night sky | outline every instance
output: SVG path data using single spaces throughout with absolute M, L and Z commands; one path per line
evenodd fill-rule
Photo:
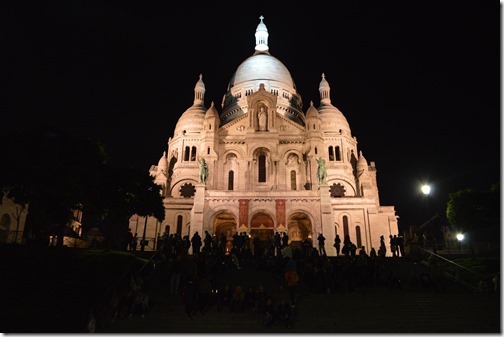
M 202 5 L 190 1 L 174 6 L 172 1 L 157 2 L 143 1 L 20 1 L 0 5 L 0 33 L 3 89 L 0 104 L 3 133 L 27 133 L 34 127 L 61 128 L 79 137 L 100 138 L 104 143 L 113 163 L 147 170 L 160 159 L 180 115 L 193 104 L 195 85 L 201 72 L 206 88 L 205 103 L 208 108 L 213 100 L 218 112 L 229 81 L 240 63 L 253 54 L 255 45 L 254 34 L 261 14 L 268 29 L 270 53 L 287 66 L 303 100 L 303 112 L 307 110 L 312 101 L 319 106 L 318 86 L 323 72 L 330 85 L 332 103 L 344 114 L 368 163 L 375 161 L 381 205 L 395 206 L 401 228 L 421 224 L 437 211 L 444 212 L 449 193 L 466 188 L 486 189 L 500 180 L 501 149 L 500 126 L 500 7 L 497 2 L 483 1 L 378 2 L 374 1 L 303 2 L 303 6 L 281 1 L 206 2 Z M 419 193 L 420 182 L 431 183 L 433 191 L 428 200 Z

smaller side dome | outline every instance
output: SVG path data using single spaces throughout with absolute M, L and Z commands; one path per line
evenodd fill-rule
M 368 163 L 364 156 L 363 155 L 361 150 L 359 153 L 359 156 L 357 164 L 357 171 L 358 177 L 361 177 L 363 173 L 367 172 L 368 170 Z
M 218 130 L 218 129 L 220 126 L 220 120 L 219 115 L 217 109 L 216 109 L 213 101 L 212 100 L 210 108 L 207 111 L 205 115 L 205 119 L 213 120 L 215 125 L 214 126 L 214 130 Z
M 322 122 L 322 127 L 323 131 L 340 130 L 345 134 L 351 135 L 350 127 L 347 120 L 340 110 L 333 106 L 331 102 L 330 95 L 330 88 L 329 84 L 325 78 L 325 74 L 322 74 L 322 78 L 319 86 L 320 96 L 321 99 L 319 109 L 318 107 L 319 116 Z
M 200 133 L 203 129 L 203 124 L 205 116 L 207 110 L 204 105 L 204 101 L 205 87 L 204 83 L 202 79 L 202 75 L 200 73 L 199 79 L 195 86 L 194 91 L 194 98 L 193 105 L 185 111 L 179 119 L 176 125 L 174 135 L 177 136 L 185 135 L 187 133 Z
M 205 118 L 219 118 L 219 115 L 217 110 L 214 105 L 214 103 L 212 100 L 210 108 L 208 109 L 206 113 Z
M 318 112 L 316 108 L 314 106 L 313 101 L 310 101 L 310 106 L 307 111 L 306 114 L 306 118 L 314 118 L 312 117 L 318 118 Z
M 164 151 L 162 156 L 159 161 L 157 167 L 158 165 L 158 171 L 166 172 L 167 170 L 168 165 L 166 155 L 166 151 Z

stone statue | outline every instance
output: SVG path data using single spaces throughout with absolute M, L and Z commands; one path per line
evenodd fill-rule
M 204 158 L 200 158 L 199 161 L 199 183 L 203 183 L 204 185 L 207 181 L 208 175 L 208 167 L 206 162 Z
M 259 130 L 263 131 L 266 130 L 267 130 L 267 114 L 264 107 L 262 105 L 258 114 L 258 118 Z
M 326 180 L 327 174 L 325 164 L 325 160 L 321 157 L 317 158 L 319 159 L 316 158 L 318 164 L 318 168 L 317 172 L 318 180 L 319 185 L 326 184 Z

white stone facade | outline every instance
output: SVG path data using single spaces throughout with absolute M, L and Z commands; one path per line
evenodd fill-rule
M 240 64 L 230 82 L 219 112 L 213 103 L 207 109 L 204 104 L 205 86 L 201 75 L 195 86 L 194 103 L 181 116 L 177 123 L 173 136 L 169 138 L 167 150 L 156 165 L 151 166 L 150 172 L 163 188 L 166 216 L 162 225 L 152 219 L 148 220 L 147 237 L 154 238 L 169 227 L 169 232 L 192 236 L 196 230 L 201 234 L 206 230 L 219 236 L 223 232 L 229 236 L 238 231 L 263 238 L 272 237 L 275 231 L 286 231 L 292 243 L 311 237 L 316 248 L 319 232 L 326 237 L 326 248 L 328 256 L 335 255 L 333 244 L 335 235 L 339 234 L 342 241 L 346 233 L 358 247 L 365 246 L 367 253 L 373 247 L 378 251 L 380 235 L 398 234 L 398 224 L 394 206 L 380 206 L 374 161 L 369 165 L 357 146 L 357 142 L 344 115 L 330 101 L 330 85 L 323 74 L 319 85 L 320 103 L 317 109 L 311 101 L 305 113 L 301 97 L 287 68 L 268 52 L 268 33 L 262 17 L 256 32 L 256 52 Z M 204 184 L 199 181 L 199 158 L 204 158 L 208 166 L 208 179 Z M 326 178 L 318 180 L 318 161 L 321 157 L 325 160 Z M 134 228 L 133 219 L 130 227 Z
M 0 204 L 0 243 L 24 243 L 24 231 L 26 219 L 28 212 L 28 206 L 15 203 L 15 202 L 4 194 L 2 196 L 2 201 Z

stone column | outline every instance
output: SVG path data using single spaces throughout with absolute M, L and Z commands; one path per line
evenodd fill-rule
M 199 234 L 203 239 L 203 212 L 205 204 L 205 184 L 196 184 L 196 190 L 194 198 L 194 204 L 191 212 L 190 227 L 189 238 L 190 240 L 197 230 Z
M 327 184 L 321 184 L 319 190 L 320 195 L 321 211 L 321 228 L 323 236 L 326 238 L 325 243 L 325 248 L 328 256 L 336 256 L 336 250 L 333 245 L 335 236 L 335 232 L 333 220 L 333 215 L 331 203 L 331 199 L 329 189 Z M 318 240 L 317 242 L 318 232 L 317 236 L 313 238 L 314 247 L 318 247 Z

